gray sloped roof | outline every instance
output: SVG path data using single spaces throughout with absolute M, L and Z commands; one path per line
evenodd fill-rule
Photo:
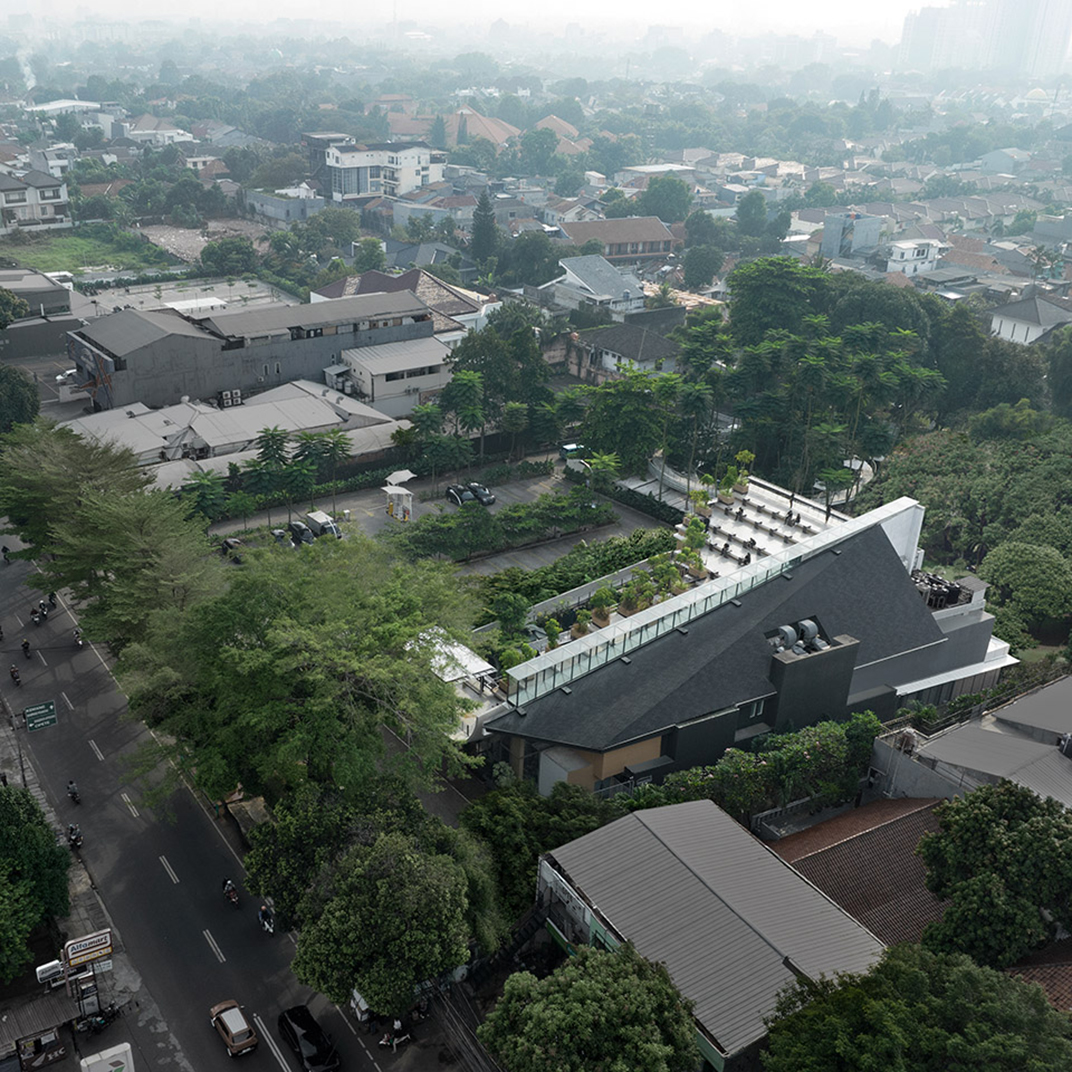
M 680 992 L 695 1003 L 694 1015 L 726 1054 L 738 1052 L 766 1034 L 763 1018 L 772 1012 L 778 991 L 797 978 L 785 959 L 812 979 L 842 971 L 865 972 L 881 955 L 883 946 L 876 938 L 714 804 L 703 800 L 632 813 L 549 853 L 613 927 L 648 959 L 664 963 Z
M 578 333 L 579 343 L 611 352 L 630 362 L 651 364 L 676 358 L 680 349 L 679 344 L 648 328 L 635 324 L 620 323 L 584 330 Z
M 1034 324 L 1048 328 L 1072 322 L 1072 307 L 1061 299 L 1048 299 L 1037 295 L 995 308 L 991 312 L 992 316 L 1004 317 Z
M 1065 677 L 1017 700 L 994 712 L 996 720 L 1015 726 L 1052 732 L 1056 734 L 1072 733 L 1072 677 Z
M 206 333 L 174 313 L 130 310 L 123 311 L 95 319 L 82 328 L 78 333 L 92 343 L 97 344 L 116 356 L 124 356 L 173 334 L 202 339 L 211 339 Z
M 560 266 L 573 274 L 595 296 L 621 300 L 627 290 L 634 297 L 641 296 L 643 292 L 639 280 L 631 273 L 621 273 L 603 257 L 599 255 L 587 255 L 576 257 L 564 258 L 559 261 Z
M 293 328 L 311 328 L 390 316 L 394 317 L 430 314 L 428 306 L 409 292 L 358 295 L 326 302 L 298 305 L 272 304 L 239 311 L 217 313 L 203 321 L 207 326 L 221 335 L 231 337 L 284 333 Z
M 630 664 L 617 659 L 570 683 L 570 693 L 557 689 L 525 704 L 523 716 L 513 709 L 485 724 L 488 730 L 603 752 L 711 713 L 775 693 L 770 677 L 771 651 L 764 634 L 787 622 L 816 617 L 827 635 L 849 634 L 858 640 L 857 667 L 943 640 L 943 634 L 917 592 L 885 533 L 877 525 L 839 543 L 840 554 L 822 553 L 801 563 L 788 579 L 779 575 L 740 597 L 740 607 L 728 603 L 689 623 L 687 633 L 672 631 L 630 653 Z

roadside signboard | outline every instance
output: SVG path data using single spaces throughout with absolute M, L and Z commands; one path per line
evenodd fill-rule
M 104 958 L 112 953 L 112 931 L 108 929 L 85 937 L 68 941 L 64 948 L 64 957 L 69 967 L 73 967 Z
M 57 724 L 58 720 L 56 711 L 55 702 L 50 700 L 45 702 L 27 707 L 24 711 L 25 724 L 28 731 L 34 731 Z

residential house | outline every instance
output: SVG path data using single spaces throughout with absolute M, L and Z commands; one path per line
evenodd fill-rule
M 603 254 L 610 263 L 625 263 L 665 259 L 673 250 L 673 236 L 668 227 L 656 217 L 649 216 L 564 223 L 559 227 L 570 242 L 579 247 L 594 239 L 603 244 Z
M 47 174 L 56 179 L 62 179 L 70 169 L 72 163 L 78 159 L 79 155 L 77 148 L 71 143 L 54 143 L 47 145 L 31 146 L 29 154 L 30 165 L 33 170 Z
M 825 258 L 848 257 L 873 249 L 879 245 L 883 228 L 883 218 L 855 210 L 842 213 L 826 213 L 823 223 L 823 234 L 821 252 Z
M 10 234 L 17 230 L 37 228 L 51 229 L 72 227 L 65 180 L 37 171 L 28 171 L 20 179 L 13 176 L 0 174 L 0 234 Z
M 498 150 L 522 134 L 519 129 L 500 119 L 484 116 L 467 106 L 442 116 L 446 132 L 446 143 L 448 147 L 455 147 L 474 141 L 477 137 L 486 139 Z M 387 116 L 390 137 L 400 140 L 425 140 L 430 135 L 437 116 L 420 116 L 391 112 Z
M 724 751 L 760 733 L 778 732 L 868 709 L 885 718 L 914 698 L 923 704 L 989 687 L 1012 659 L 1008 645 L 992 636 L 993 617 L 985 611 L 984 584 L 972 576 L 952 584 L 919 572 L 922 506 L 904 497 L 851 520 L 752 477 L 748 493 L 731 506 L 715 506 L 703 562 L 717 577 L 509 670 L 509 702 L 483 724 L 488 760 L 509 762 L 517 775 L 534 779 L 544 794 L 561 780 L 599 790 L 715 762 Z
M 646 372 L 673 372 L 680 345 L 649 328 L 630 323 L 619 323 L 603 327 L 591 328 L 570 335 L 566 348 L 568 372 L 579 378 L 598 385 L 610 380 L 621 378 L 625 370 L 636 370 Z
M 622 321 L 628 313 L 644 310 L 645 297 L 641 283 L 631 271 L 617 269 L 601 255 L 562 258 L 558 263 L 564 272 L 562 276 L 538 288 L 541 298 L 568 309 L 609 310 L 612 319 Z
M 979 165 L 982 171 L 1013 174 L 1022 170 L 1027 166 L 1031 159 L 1031 154 L 1024 150 L 1012 147 L 991 151 L 980 158 Z
M 191 133 L 177 126 L 170 120 L 145 114 L 134 118 L 119 120 L 112 126 L 116 136 L 125 137 L 137 143 L 161 147 L 173 144 L 191 142 L 195 140 Z
M 323 151 L 325 177 L 322 181 L 324 191 L 333 201 L 340 202 L 371 194 L 398 197 L 418 188 L 441 182 L 446 158 L 444 153 L 431 149 L 425 142 L 360 144 L 349 141 L 327 145 Z
M 320 196 L 307 184 L 304 183 L 297 187 L 271 192 L 259 190 L 246 190 L 245 197 L 247 206 L 254 211 L 271 219 L 290 222 L 308 219 L 323 209 L 328 202 Z
M 665 966 L 676 988 L 692 1003 L 702 1070 L 733 1072 L 752 1068 L 781 991 L 803 979 L 817 983 L 840 972 L 866 972 L 882 956 L 883 943 L 708 799 L 634 812 L 540 856 L 536 894 L 551 937 L 567 951 L 580 942 L 611 951 L 630 941 L 642 957 Z
M 918 239 L 916 240 L 899 240 L 890 243 L 885 257 L 887 273 L 898 273 L 909 276 L 936 270 L 941 252 L 945 247 L 942 242 L 931 239 Z
M 539 216 L 543 223 L 551 227 L 560 227 L 564 223 L 583 222 L 602 218 L 602 212 L 599 206 L 598 199 L 586 197 L 574 198 L 559 198 L 552 195 L 540 210 Z
M 1072 300 L 1054 295 L 1049 295 L 1027 288 L 1023 297 L 1016 301 L 997 307 L 991 311 L 991 333 L 1007 340 L 1027 344 L 1034 343 L 1056 328 L 1072 323 Z
M 392 269 L 403 269 L 443 264 L 455 264 L 463 282 L 475 281 L 479 273 L 477 265 L 463 253 L 452 247 L 440 242 L 409 243 L 388 238 L 384 241 L 386 262 L 385 267 Z
M 615 174 L 615 184 L 621 186 L 631 184 L 638 180 L 644 180 L 645 184 L 653 177 L 674 177 L 684 182 L 691 188 L 697 183 L 696 169 L 689 165 L 678 163 L 660 163 L 636 165 L 623 168 Z
M 173 404 L 185 397 L 205 400 L 237 389 L 243 397 L 300 379 L 322 380 L 325 368 L 338 364 L 343 350 L 433 336 L 433 312 L 411 293 L 361 295 L 330 302 L 293 306 L 265 305 L 247 310 L 182 315 L 174 311 L 148 312 L 125 310 L 98 318 L 69 334 L 68 357 L 78 370 L 80 382 L 89 383 L 95 409 L 119 408 L 139 401 L 155 407 Z
M 561 138 L 576 141 L 579 137 L 579 130 L 570 123 L 553 114 L 548 114 L 536 123 L 535 129 L 550 129 Z

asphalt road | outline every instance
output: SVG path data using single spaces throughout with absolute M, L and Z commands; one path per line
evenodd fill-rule
M 41 593 L 23 587 L 32 567 L 26 562 L 0 565 L 0 623 L 3 627 L 2 656 L 19 667 L 23 684 L 17 691 L 5 672 L 1 684 L 16 712 L 51 698 L 56 704 L 59 724 L 30 733 L 19 729 L 23 750 L 29 754 L 62 822 L 78 821 L 85 838 L 81 856 L 133 962 L 164 1021 L 146 1012 L 123 1017 L 122 1030 L 129 1031 L 145 1062 L 160 1069 L 204 1070 L 228 1064 L 226 1050 L 209 1023 L 208 1007 L 229 997 L 241 1002 L 253 1018 L 262 1040 L 256 1052 L 240 1058 L 250 1072 L 301 1072 L 292 1052 L 284 1049 L 274 1021 L 281 1010 L 297 1002 L 307 1002 L 338 1044 L 345 1069 L 420 1067 L 409 1047 L 394 1055 L 375 1048 L 375 1038 L 362 1033 L 330 1003 L 297 984 L 288 967 L 295 948 L 289 934 L 264 935 L 256 918 L 258 904 L 245 888 L 239 857 L 214 814 L 185 789 L 174 793 L 164 816 L 147 808 L 125 772 L 124 761 L 149 735 L 144 725 L 124 717 L 127 709 L 101 653 L 91 646 L 76 648 L 71 612 L 61 605 L 38 628 L 29 623 L 29 610 Z M 221 895 L 223 878 L 232 876 L 241 893 L 237 912 Z M 83 802 L 76 806 L 65 796 L 68 778 L 77 780 Z M 31 658 L 25 659 L 19 645 L 25 635 L 31 642 Z M 99 1039 L 102 1047 L 114 1042 L 111 1028 Z

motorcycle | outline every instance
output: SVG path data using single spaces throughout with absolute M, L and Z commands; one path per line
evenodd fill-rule
M 80 804 L 80 795 L 76 784 L 72 781 L 69 781 L 67 788 L 67 794 L 74 804 Z
M 239 908 L 239 902 L 238 893 L 236 888 L 231 880 L 226 880 L 223 886 L 223 892 L 225 897 L 236 909 Z
M 16 687 L 21 686 L 21 681 L 19 672 L 15 666 L 11 666 L 9 673 Z
M 378 1043 L 380 1048 L 391 1048 L 393 1052 L 401 1045 L 412 1040 L 412 1034 L 406 1029 L 404 1029 L 400 1021 L 395 1020 L 392 1030 L 385 1033 Z
M 41 622 L 41 614 L 35 607 L 31 612 L 30 617 L 32 622 L 35 626 L 39 626 Z
M 274 934 L 275 927 L 274 916 L 271 910 L 266 906 L 262 906 L 258 913 L 258 918 L 263 930 L 270 935 Z
M 24 639 L 21 645 L 24 655 L 27 659 L 31 658 L 31 646 L 28 640 Z
M 81 848 L 83 843 L 83 836 L 77 824 L 70 824 L 68 829 L 67 840 L 70 848 L 75 851 Z
M 57 605 L 57 600 L 55 592 L 50 592 L 48 595 L 48 602 L 51 608 L 55 608 Z
M 84 642 L 80 629 L 75 629 L 73 632 L 74 641 L 79 649 L 83 648 Z
M 79 1032 L 88 1032 L 92 1034 L 98 1034 L 120 1017 L 120 1012 L 114 1002 L 96 1014 L 85 1017 L 75 1023 L 75 1030 Z

